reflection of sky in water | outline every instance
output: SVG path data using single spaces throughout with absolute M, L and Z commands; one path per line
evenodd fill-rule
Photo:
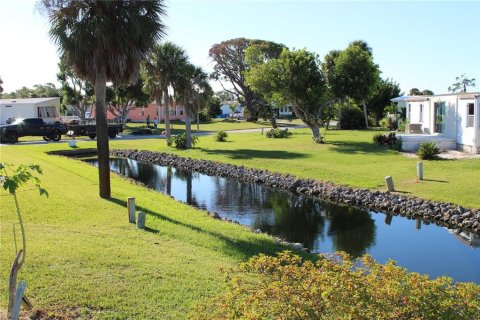
M 445 229 L 435 225 L 427 225 L 401 217 L 393 217 L 378 213 L 371 213 L 358 209 L 324 203 L 282 191 L 274 191 L 259 185 L 243 183 L 220 177 L 212 177 L 194 172 L 158 166 L 125 159 L 111 159 L 112 170 L 134 178 L 159 191 L 171 194 L 174 198 L 210 211 L 216 211 L 223 217 L 233 219 L 241 223 L 271 234 L 277 235 L 291 242 L 300 242 L 314 251 L 328 253 L 340 250 L 356 256 L 366 253 L 371 255 L 378 261 L 383 263 L 390 259 L 396 260 L 398 264 L 412 271 L 429 274 L 433 277 L 447 275 L 458 281 L 472 281 L 480 283 L 480 248 L 473 248 Z

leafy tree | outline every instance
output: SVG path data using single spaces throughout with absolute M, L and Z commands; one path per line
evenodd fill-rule
M 365 52 L 372 57 L 373 57 L 373 52 L 371 47 L 369 47 L 368 43 L 362 40 L 353 40 L 349 45 L 349 47 L 355 46 L 359 48 L 363 51 Z
M 421 91 L 417 88 L 412 88 L 411 90 L 410 88 L 409 95 L 413 96 L 417 95 L 421 95 Z
M 334 97 L 336 97 L 338 101 L 337 103 L 338 109 L 338 121 L 337 125 L 339 129 L 341 128 L 342 116 L 341 108 L 342 104 L 342 99 L 346 98 L 345 97 L 345 93 L 342 84 L 336 76 L 335 69 L 335 63 L 337 59 L 341 52 L 340 50 L 332 50 L 324 56 L 324 60 L 322 64 L 322 70 L 325 76 L 328 86 Z
M 256 121 L 258 117 L 258 113 L 257 102 L 260 97 L 245 83 L 245 78 L 244 73 L 251 69 L 245 58 L 245 51 L 249 46 L 254 45 L 265 54 L 266 57 L 271 58 L 277 57 L 285 46 L 274 42 L 241 38 L 237 38 L 221 42 L 218 44 L 214 44 L 209 51 L 209 56 L 214 63 L 214 70 L 210 77 L 220 82 L 224 90 L 233 94 L 237 97 L 238 102 L 244 105 L 247 110 L 247 121 Z M 234 89 L 230 90 L 225 88 L 222 82 L 229 82 Z
M 3 81 L 1 77 L 0 78 L 0 96 L 2 94 L 4 90 L 2 84 L 3 86 Z
M 326 111 L 333 101 L 329 95 L 323 74 L 320 68 L 320 62 L 316 54 L 309 52 L 304 49 L 300 50 L 291 51 L 284 49 L 278 59 L 271 59 L 266 63 L 257 65 L 246 73 L 246 83 L 254 90 L 260 93 L 271 103 L 277 105 L 291 105 L 296 115 L 311 129 L 314 141 L 318 143 L 322 142 L 322 138 L 320 134 L 320 126 L 325 123 L 325 115 Z
M 211 118 L 215 118 L 217 116 L 222 114 L 222 112 L 221 108 L 222 102 L 218 96 L 213 96 L 209 99 L 208 104 L 208 113 Z
M 93 104 L 94 102 L 94 91 L 92 85 L 86 80 L 82 79 L 76 75 L 72 67 L 66 63 L 65 58 L 61 58 L 58 65 L 59 71 L 57 74 L 57 78 L 61 85 L 62 104 L 65 108 L 69 104 L 76 111 L 82 120 L 85 120 L 86 113 Z
M 399 96 L 401 91 L 399 84 L 392 80 L 387 78 L 388 79 L 380 79 L 375 88 L 372 94 L 368 100 L 369 109 L 370 113 L 373 117 L 377 123 L 382 119 L 385 113 L 385 108 L 391 105 L 391 99 Z
M 434 95 L 434 92 L 428 89 L 421 91 L 417 88 L 413 88 L 409 90 L 409 95 L 413 96 L 430 95 Z
M 143 82 L 140 77 L 135 84 L 131 84 L 116 86 L 110 88 L 111 93 L 107 94 L 106 105 L 107 110 L 111 112 L 114 116 L 120 120 L 120 123 L 124 124 L 127 119 L 128 113 L 138 107 L 148 105 L 149 101 L 149 95 L 143 91 Z
M 42 171 L 39 165 L 31 164 L 26 165 L 24 164 L 14 168 L 13 164 L 0 162 L 0 187 L 9 192 L 13 196 L 22 238 L 22 248 L 16 252 L 16 256 L 11 268 L 9 280 L 8 318 L 11 318 L 15 299 L 23 298 L 21 297 L 16 297 L 17 285 L 17 276 L 26 259 L 26 241 L 25 230 L 16 191 L 31 180 L 38 189 L 41 195 L 46 195 L 48 198 L 48 192 L 41 187 L 39 178 L 35 174 L 42 174 Z M 28 302 L 27 298 L 23 297 L 24 301 Z M 16 238 L 15 240 L 15 248 L 16 246 Z
M 475 87 L 475 83 L 476 79 L 474 78 L 470 78 L 470 79 L 465 76 L 465 74 L 460 75 L 462 76 L 456 77 L 456 82 L 454 82 L 450 87 L 449 85 L 448 91 L 453 93 L 462 91 L 465 92 L 467 91 L 467 87 Z
M 145 87 L 148 91 L 152 99 L 155 99 L 158 108 L 160 108 L 162 97 L 164 101 L 165 115 L 165 128 L 167 140 L 170 136 L 170 115 L 169 106 L 170 102 L 168 90 L 170 86 L 175 90 L 175 84 L 179 76 L 181 66 L 187 62 L 188 58 L 186 52 L 179 46 L 171 42 L 165 42 L 154 47 L 148 55 L 143 67 L 143 75 L 145 83 Z
M 94 86 L 95 94 L 97 145 L 99 165 L 99 180 L 100 198 L 110 198 L 110 177 L 108 132 L 105 108 L 106 84 L 109 80 L 116 85 L 135 80 L 138 76 L 139 66 L 142 59 L 153 46 L 164 35 L 164 26 L 159 18 L 165 14 L 163 0 L 141 1 L 110 1 L 40 0 L 48 15 L 50 23 L 50 36 L 58 46 L 60 55 L 65 57 L 67 63 L 72 66 L 77 75 L 91 82 Z
M 362 103 L 364 114 L 366 127 L 368 128 L 368 123 L 366 101 L 372 93 L 379 79 L 379 71 L 378 67 L 373 61 L 372 56 L 357 45 L 352 45 L 341 52 L 335 61 L 334 72 L 340 88 L 338 90 L 343 91 L 346 96 L 354 99 Z

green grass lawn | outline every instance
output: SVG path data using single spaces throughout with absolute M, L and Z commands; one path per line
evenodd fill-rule
M 424 161 L 424 180 L 416 183 L 416 168 L 417 158 L 409 158 L 395 151 L 385 149 L 372 143 L 373 131 L 328 131 L 325 144 L 312 144 L 309 129 L 296 129 L 290 139 L 267 139 L 258 133 L 230 134 L 227 143 L 215 142 L 211 136 L 200 137 L 199 142 L 193 150 L 178 150 L 166 146 L 163 140 L 145 140 L 125 141 L 115 140 L 110 143 L 113 148 L 122 148 L 143 149 L 175 153 L 187 157 L 207 159 L 290 174 L 305 178 L 312 178 L 356 187 L 385 190 L 384 176 L 392 176 L 397 190 L 401 193 L 439 201 L 456 203 L 468 207 L 480 207 L 480 192 L 477 185 L 480 180 L 480 159 Z
M 190 309 L 204 299 L 223 290 L 224 276 L 219 269 L 233 267 L 248 257 L 261 252 L 273 253 L 280 248 L 266 235 L 252 233 L 244 227 L 212 219 L 204 212 L 178 202 L 162 194 L 133 184 L 112 174 L 112 201 L 102 200 L 98 197 L 97 169 L 80 161 L 44 154 L 45 151 L 65 148 L 66 144 L 28 145 L 0 148 L 2 162 L 25 163 L 38 163 L 43 169 L 42 183 L 49 193 L 49 198 L 41 197 L 30 186 L 17 194 L 25 222 L 27 239 L 27 255 L 26 262 L 19 275 L 19 279 L 25 279 L 28 284 L 26 293 L 36 307 L 54 315 L 67 315 L 73 318 L 118 319 L 183 319 Z M 12 224 L 16 220 L 13 198 L 2 190 L 0 194 L 1 208 L 0 231 L 0 279 L 0 309 L 6 310 L 8 273 L 15 254 L 13 239 Z M 147 211 L 147 231 L 138 230 L 128 222 L 125 202 L 128 196 L 136 196 L 137 210 Z
M 201 122 L 199 126 L 199 130 L 197 130 L 196 122 L 192 124 L 192 130 L 195 132 L 209 132 L 233 130 L 254 129 L 271 127 L 270 122 L 261 120 L 254 122 L 238 121 L 230 119 L 212 119 L 211 121 Z M 183 133 L 185 130 L 185 126 L 184 122 L 178 121 L 172 121 L 172 133 L 175 134 Z M 127 128 L 125 129 L 125 133 L 131 133 L 141 128 L 145 128 L 146 124 L 144 123 L 127 123 Z M 278 124 L 279 127 L 298 125 L 304 124 L 297 118 L 291 121 L 279 119 Z M 164 124 L 162 121 L 156 129 L 152 129 L 154 134 L 159 134 L 166 129 L 164 129 Z

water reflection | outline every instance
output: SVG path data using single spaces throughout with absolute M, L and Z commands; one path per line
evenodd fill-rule
M 259 184 L 243 183 L 230 179 L 219 177 L 213 177 L 190 171 L 138 162 L 133 159 L 111 159 L 112 170 L 139 181 L 159 191 L 164 192 L 179 200 L 209 211 L 216 211 L 223 217 L 233 219 L 241 223 L 285 239 L 291 242 L 299 242 L 313 251 L 329 253 L 337 251 L 344 251 L 355 257 L 368 253 L 381 263 L 393 259 L 410 270 L 429 274 L 433 277 L 447 274 L 458 281 L 472 281 L 480 283 L 480 250 L 474 247 L 480 242 L 477 235 L 463 234 L 451 234 L 445 229 L 438 226 L 387 214 L 378 214 L 351 207 L 322 202 L 283 191 L 271 190 Z

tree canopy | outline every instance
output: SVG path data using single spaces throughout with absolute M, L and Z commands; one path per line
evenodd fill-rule
M 450 87 L 449 85 L 448 91 L 453 93 L 458 92 L 465 92 L 467 91 L 467 87 L 475 87 L 475 83 L 476 79 L 474 78 L 467 78 L 465 74 L 459 75 L 461 76 L 456 77 L 455 81 Z
M 274 42 L 255 39 L 237 38 L 224 41 L 213 45 L 209 51 L 209 56 L 214 63 L 214 70 L 210 77 L 218 81 L 225 90 L 235 94 L 239 103 L 244 104 L 248 112 L 247 121 L 256 121 L 258 116 L 257 102 L 261 98 L 246 84 L 244 75 L 251 67 L 247 62 L 245 56 L 245 52 L 249 46 L 255 45 L 267 58 L 276 58 L 285 46 Z M 229 83 L 232 87 L 231 89 L 224 86 L 223 82 Z
M 277 59 L 272 59 L 265 63 L 257 65 L 245 73 L 247 83 L 252 89 L 261 94 L 271 103 L 277 105 L 291 105 L 295 113 L 312 131 L 313 137 L 315 142 L 321 142 L 320 127 L 325 121 L 325 112 L 328 106 L 332 103 L 323 74 L 320 67 L 320 62 L 317 55 L 304 49 L 291 51 L 285 48 Z

